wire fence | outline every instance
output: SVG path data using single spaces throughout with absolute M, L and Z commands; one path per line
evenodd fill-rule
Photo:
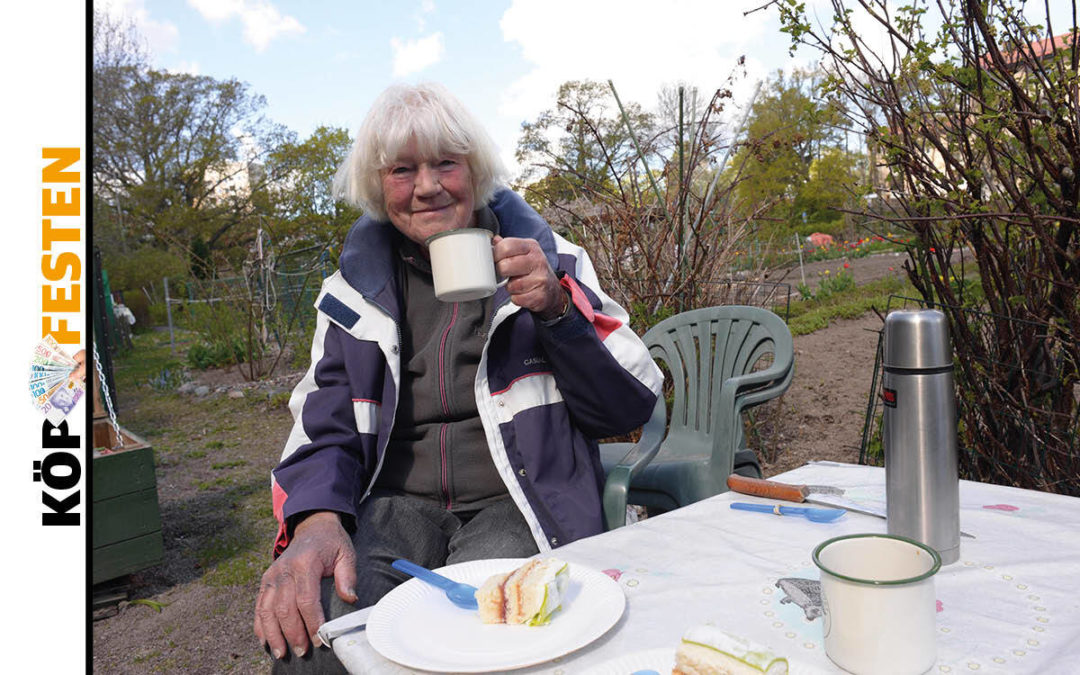
M 206 279 L 163 280 L 170 342 L 175 343 L 174 330 L 181 325 L 198 333 L 197 353 L 203 355 L 204 365 L 231 362 L 253 362 L 273 352 L 280 354 L 288 346 L 308 341 L 314 326 L 315 314 L 311 309 L 320 290 L 322 281 L 334 271 L 326 246 L 313 246 L 276 256 L 262 247 L 243 264 L 241 273 L 228 276 L 214 275 Z M 266 375 L 251 366 L 251 376 Z
M 956 365 L 955 378 L 959 441 L 960 478 L 1080 496 L 1080 387 L 1075 378 L 1077 368 L 1069 342 L 1074 338 L 1063 334 L 1053 325 L 965 308 L 949 307 L 950 311 L 961 313 L 979 343 L 977 353 L 984 355 Z M 882 332 L 880 333 L 859 458 L 861 464 L 883 465 L 884 459 L 882 444 Z M 919 299 L 891 295 L 887 309 L 923 309 L 927 304 Z M 1020 352 L 1022 343 L 1035 346 Z M 1016 340 L 1017 335 L 1028 336 L 1027 340 Z

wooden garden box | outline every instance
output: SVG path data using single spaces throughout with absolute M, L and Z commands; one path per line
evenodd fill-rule
M 163 544 L 152 447 L 135 435 L 120 428 L 123 446 L 118 449 L 113 427 L 106 418 L 94 420 L 94 456 L 92 462 L 93 506 L 92 583 L 96 584 L 139 571 L 160 563 L 163 558 Z

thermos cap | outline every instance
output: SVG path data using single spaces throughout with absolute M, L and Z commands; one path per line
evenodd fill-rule
M 940 310 L 928 309 L 926 310 L 897 310 L 889 313 L 885 320 L 884 331 L 883 364 L 886 368 L 927 369 L 949 367 L 953 362 L 946 316 Z

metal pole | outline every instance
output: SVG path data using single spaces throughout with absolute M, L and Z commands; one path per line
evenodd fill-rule
M 168 277 L 163 278 L 164 290 L 164 297 L 166 306 L 170 343 L 170 352 L 173 357 L 175 357 L 175 348 L 172 317 L 171 314 L 171 301 L 170 299 Z
M 803 262 L 800 239 L 798 234 L 794 235 L 796 249 L 798 253 L 800 270 L 801 280 L 803 285 L 805 286 L 805 275 L 804 271 Z
M 679 230 L 679 238 L 677 268 L 679 276 L 682 276 L 685 254 L 684 247 L 686 243 L 685 238 L 685 220 L 683 208 L 684 180 L 684 130 L 683 123 L 684 89 L 681 85 L 678 90 L 679 111 L 678 116 L 678 185 L 676 207 L 678 211 L 677 219 Z M 680 297 L 680 311 L 685 311 L 684 297 Z
M 733 149 L 746 124 L 753 105 L 760 91 L 762 84 L 761 79 L 755 83 L 755 88 L 734 135 L 733 136 L 722 160 L 716 170 L 713 178 L 707 190 L 704 203 L 708 207 L 713 192 L 719 180 L 725 169 L 731 155 Z M 695 232 L 701 223 L 700 219 L 694 223 Z M 701 216 L 704 217 L 704 209 Z
M 664 200 L 656 181 L 649 168 L 645 157 L 641 149 L 628 117 L 619 97 L 612 81 L 609 78 L 608 83 L 620 111 L 621 116 L 633 145 L 642 164 L 646 175 L 650 182 L 658 203 L 658 209 L 664 206 Z

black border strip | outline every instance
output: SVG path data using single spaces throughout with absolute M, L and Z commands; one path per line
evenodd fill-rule
M 84 64 L 85 93 L 84 98 L 85 150 L 83 166 L 84 214 L 84 289 L 93 289 L 92 253 L 93 231 L 92 223 L 93 203 L 93 98 L 93 0 L 86 0 L 84 7 L 84 25 L 85 31 Z M 92 477 L 93 455 L 93 402 L 95 392 L 90 391 L 84 403 L 84 489 L 85 588 L 85 672 L 91 672 L 93 660 L 93 586 L 92 582 L 93 532 L 93 484 Z M 84 290 L 85 308 L 84 345 L 88 352 L 86 361 L 88 369 L 95 367 L 93 356 L 93 292 Z M 87 378 L 91 382 L 95 381 L 92 376 Z
M 883 366 L 884 372 L 897 375 L 932 375 L 944 373 L 950 373 L 954 371 L 954 366 L 950 364 L 951 365 L 928 368 L 907 368 L 891 366 Z

